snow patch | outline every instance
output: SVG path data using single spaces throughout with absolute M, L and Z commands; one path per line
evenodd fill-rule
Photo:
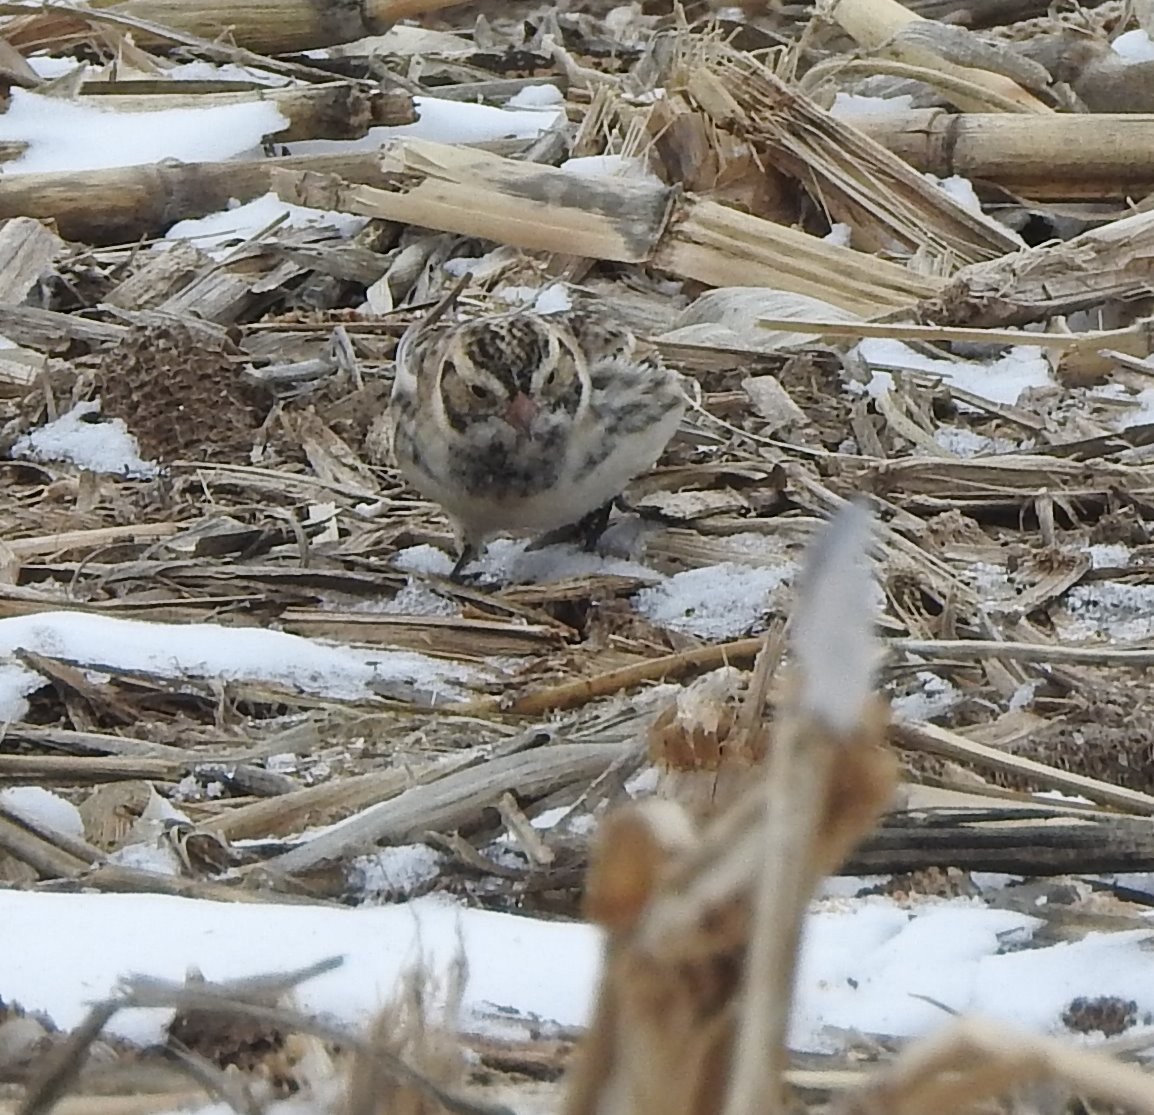
M 335 234 L 345 238 L 353 236 L 367 225 L 367 218 L 295 205 L 280 200 L 275 193 L 270 192 L 243 204 L 233 201 L 227 209 L 198 218 L 179 221 L 168 230 L 165 239 L 169 241 L 188 240 L 215 258 L 223 258 L 237 244 L 247 240 L 283 217 L 282 228 L 332 228 Z
M 247 82 L 274 87 L 282 87 L 293 83 L 287 76 L 260 69 L 247 67 L 236 63 L 226 63 L 218 65 L 202 60 L 195 60 L 174 66 L 166 71 L 164 77 L 178 81 L 225 82 Z
M 375 853 L 355 858 L 351 864 L 350 880 L 353 890 L 369 901 L 397 901 L 437 878 L 445 859 L 441 853 L 425 844 L 410 844 L 389 847 Z
M 506 101 L 506 108 L 521 109 L 532 109 L 551 108 L 563 104 L 565 99 L 559 88 L 552 84 L 527 85 Z
M 925 177 L 940 188 L 956 202 L 964 208 L 981 216 L 982 212 L 981 203 L 970 180 L 960 175 L 955 175 L 943 178 L 926 172 Z
M 428 699 L 464 697 L 461 684 L 473 676 L 467 669 L 412 652 L 362 651 L 317 643 L 303 637 L 270 630 L 202 624 L 153 623 L 66 611 L 39 613 L 0 619 L 0 656 L 10 656 L 19 648 L 84 666 L 145 672 L 167 678 L 206 678 L 279 684 L 293 690 L 351 700 L 369 698 L 377 686 L 411 686 Z M 23 695 L 45 683 L 35 672 L 26 669 Z M 3 711 L 12 719 L 19 719 L 27 710 L 25 702 L 10 702 Z
M 1129 64 L 1154 61 L 1154 43 L 1146 30 L 1136 29 L 1124 33 L 1115 38 L 1111 45 L 1113 52 Z
M 958 361 L 924 356 L 902 342 L 889 339 L 871 338 L 860 341 L 853 351 L 869 366 L 878 366 L 867 386 L 868 393 L 875 399 L 893 387 L 892 375 L 880 368 L 893 368 L 928 373 L 939 376 L 947 383 L 995 403 L 1014 405 L 1025 390 L 1057 386 L 1056 382 L 1041 349 L 1035 346 L 1016 346 L 999 359 L 986 363 L 975 361 Z
M 888 97 L 867 96 L 838 92 L 829 111 L 834 116 L 840 119 L 847 120 L 863 115 L 892 114 L 904 112 L 912 108 L 913 100 L 912 95 L 906 94 Z
M 657 581 L 661 575 L 639 563 L 588 552 L 571 543 L 546 546 L 538 550 L 528 550 L 530 539 L 497 539 L 489 544 L 482 556 L 468 567 L 468 572 L 506 583 L 540 583 L 587 575 L 614 575 Z M 447 576 L 452 569 L 453 559 L 445 552 L 428 545 L 421 545 L 398 551 L 393 557 L 393 565 L 408 572 Z
M 852 230 L 851 226 L 843 222 L 836 222 L 831 225 L 829 232 L 822 237 L 823 240 L 841 247 L 850 248 L 852 245 Z
M 27 144 L 27 150 L 5 166 L 6 174 L 61 173 L 151 164 L 170 158 L 186 162 L 220 162 L 259 145 L 264 136 L 284 130 L 289 122 L 270 100 L 206 108 L 177 108 L 146 112 L 124 112 L 105 109 L 13 88 L 9 108 L 0 118 L 0 141 Z
M 981 455 L 1001 454 L 1013 452 L 1028 448 L 1026 444 L 1019 444 L 1005 438 L 984 436 L 964 427 L 944 425 L 936 428 L 933 434 L 934 441 L 940 446 L 958 457 L 969 458 Z
M 36 825 L 76 838 L 84 838 L 84 826 L 82 817 L 76 806 L 58 795 L 38 786 L 13 786 L 0 791 L 0 804 L 32 825 Z
M 417 616 L 457 616 L 460 612 L 459 607 L 450 600 L 436 593 L 426 585 L 410 577 L 404 586 L 393 599 L 378 605 L 371 601 L 366 602 L 359 610 L 391 614 Z
M 349 141 L 315 140 L 292 144 L 293 154 L 322 154 L 338 152 L 375 151 L 386 141 L 396 138 L 420 138 L 443 143 L 468 145 L 503 139 L 533 138 L 562 121 L 565 115 L 563 110 L 500 108 L 488 105 L 416 95 L 413 103 L 420 117 L 415 123 L 371 128 L 365 137 Z
M 963 698 L 961 692 L 947 680 L 927 671 L 919 671 L 915 676 L 920 685 L 920 689 L 913 693 L 898 697 L 893 700 L 891 708 L 896 718 L 923 721 L 942 715 Z
M 601 155 L 581 156 L 568 159 L 560 164 L 559 169 L 575 176 L 585 178 L 623 178 L 662 187 L 666 184 L 650 170 L 645 160 L 635 156 L 605 154 Z
M 104 421 L 88 421 L 101 410 L 99 402 L 80 402 L 64 415 L 19 437 L 11 448 L 11 456 L 40 462 L 67 461 L 78 467 L 95 472 L 138 478 L 150 478 L 158 474 L 157 464 L 140 458 L 138 443 L 121 418 Z
M 784 588 L 794 571 L 793 566 L 753 567 L 732 562 L 677 573 L 659 585 L 642 590 L 633 599 L 634 605 L 641 614 L 656 624 L 705 639 L 721 639 L 737 637 L 761 626 L 768 611 L 781 602 Z
M 1116 543 L 1091 544 L 1085 549 L 1091 560 L 1091 565 L 1093 569 L 1126 567 L 1130 564 L 1132 557 L 1131 549 L 1124 544 Z
M 1063 611 L 1056 614 L 1055 619 L 1060 626 L 1064 638 L 1078 640 L 1105 638 L 1117 643 L 1147 639 L 1154 635 L 1154 585 L 1135 584 L 1131 585 L 1105 581 L 1074 585 L 1065 596 Z

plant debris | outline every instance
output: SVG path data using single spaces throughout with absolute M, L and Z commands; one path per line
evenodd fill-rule
M 729 824 L 758 833 L 746 792 L 784 761 L 781 739 L 822 734 L 840 696 L 855 725 L 900 758 L 900 781 L 844 841 L 828 816 L 788 884 L 792 919 L 825 871 L 861 872 L 850 893 L 912 906 L 938 900 L 1026 910 L 1053 939 L 1141 927 L 1153 851 L 1154 779 L 1144 725 L 1154 704 L 1152 245 L 1154 53 L 1149 5 L 847 0 L 822 5 L 381 1 L 326 10 L 294 0 L 189 9 L 143 0 L 126 8 L 49 4 L 0 15 L 0 603 L 0 879 L 12 890 L 150 893 L 239 904 L 357 905 L 449 896 L 484 910 L 561 920 L 592 911 L 610 934 L 608 1001 L 643 1032 L 648 1024 L 639 926 L 678 926 L 658 865 L 697 880 Z M 623 491 L 596 549 L 497 538 L 458 583 L 451 524 L 405 484 L 372 432 L 388 408 L 398 338 L 452 294 L 455 315 L 575 309 L 625 326 L 686 379 L 691 407 L 657 467 Z M 292 1045 L 292 1026 L 189 1007 L 168 1032 L 198 1068 L 165 1088 L 244 1097 L 219 1077 L 262 1077 L 278 1095 L 309 1090 L 325 1072 L 352 1073 L 348 1111 L 427 1110 L 466 1089 L 551 1082 L 550 1110 L 576 1033 L 474 1034 L 476 1060 L 442 1038 L 455 1024 L 413 983 L 369 1041 L 419 1075 L 347 1068 L 338 1042 Z M 802 565 L 824 523 L 857 499 L 872 512 L 877 583 L 847 590 L 841 613 L 868 596 L 879 613 L 878 661 L 854 676 L 889 702 L 890 718 L 869 719 L 844 683 L 859 652 L 830 620 L 818 638 Z M 703 902 L 687 1010 L 721 1011 L 765 1037 L 744 996 L 755 969 L 744 951 L 768 883 L 750 857 L 740 886 Z M 695 1110 L 676 1065 L 728 1063 L 745 1029 L 701 1038 L 669 1024 L 667 1097 L 611 1058 L 581 1080 L 590 1112 L 613 1079 L 639 1110 Z M 17 1081 L 80 1041 L 15 1008 L 0 1016 L 0 1072 Z M 1149 1005 L 1103 990 L 1069 999 L 1053 1027 L 1117 1036 L 1138 1027 Z M 921 1055 L 910 1051 L 846 1103 L 919 1110 Z M 943 1056 L 998 1058 L 998 1036 L 962 1027 Z M 1052 1077 L 1058 1053 L 1025 1037 L 1017 1048 Z M 600 1056 L 626 1032 L 603 1014 L 592 1026 Z M 1070 903 L 1025 901 L 1036 881 L 1070 889 Z M 733 1093 L 748 1100 L 767 1081 L 746 1066 Z M 840 1035 L 837 1069 L 858 1069 L 853 1036 Z M 1071 1062 L 1069 1084 L 1096 1082 L 1093 1060 Z M 674 800 L 690 828 L 644 811 Z M 823 1103 L 843 1088 L 806 1077 Z M 819 678 L 821 700 L 790 687 Z M 95 1093 L 89 1064 L 71 1083 Z

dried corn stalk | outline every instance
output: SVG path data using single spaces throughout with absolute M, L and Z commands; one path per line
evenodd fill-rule
M 587 889 L 588 912 L 607 930 L 606 958 L 596 1014 L 569 1086 L 564 1110 L 567 1115 L 775 1115 L 787 1109 L 786 1040 L 802 917 L 818 880 L 843 861 L 888 804 L 896 784 L 896 762 L 884 745 L 886 712 L 871 690 L 871 663 L 875 657 L 868 602 L 872 595 L 864 557 L 868 520 L 860 507 L 843 510 L 811 554 L 791 630 L 793 658 L 773 729 L 766 775 L 699 833 L 677 802 L 652 800 L 623 809 L 607 818 L 594 853 Z M 1043 1084 L 1154 1115 L 1154 1075 L 1055 1039 L 1033 1037 L 974 1021 L 963 1021 L 911 1048 L 833 1103 L 836 1115 L 936 1115 L 973 1110 L 1016 1088 Z
M 1004 111 L 1045 115 L 1054 111 L 1022 88 L 1022 84 L 1036 89 L 1048 83 L 1049 74 L 1036 63 L 1011 51 L 1005 44 L 988 42 L 960 27 L 922 18 L 895 0 L 827 0 L 821 6 L 823 16 L 840 24 L 862 47 L 924 71 L 919 77 L 933 84 L 963 110 L 986 109 L 1000 102 Z M 954 81 L 947 84 L 934 82 L 937 75 Z
M 568 1094 L 566 1115 L 713 1115 L 748 1115 L 781 1110 L 786 1026 L 802 915 L 816 882 L 843 859 L 888 802 L 895 783 L 895 760 L 883 745 L 885 713 L 870 691 L 872 645 L 868 579 L 863 556 L 868 520 L 859 508 L 843 514 L 811 560 L 811 581 L 793 628 L 794 663 L 772 735 L 767 774 L 700 834 L 673 801 L 650 801 L 621 811 L 606 821 L 589 874 L 587 901 L 590 913 L 608 932 L 606 963 L 595 1020 Z
M 1138 212 L 1081 234 L 1070 240 L 1018 251 L 959 272 L 944 292 L 921 308 L 921 319 L 938 323 L 992 326 L 1019 325 L 1100 305 L 1104 301 L 1148 296 L 1154 286 L 1154 212 Z
M 180 0 L 133 0 L 112 4 L 105 2 L 93 3 L 93 10 L 61 3 L 42 13 L 18 16 L 4 23 L 4 37 L 13 45 L 29 53 L 42 48 L 61 48 L 89 38 L 92 28 L 107 24 L 132 27 L 137 45 L 148 47 L 168 46 L 191 35 L 213 40 L 223 36 L 247 50 L 276 54 L 304 51 L 353 41 L 382 31 L 393 22 L 457 4 L 463 0 L 372 0 L 319 3 L 314 0 L 206 0 L 192 5 Z
M 1057 114 L 1045 117 L 984 113 L 951 113 L 938 108 L 854 116 L 854 126 L 918 170 L 942 177 L 957 175 L 993 182 L 1030 199 L 1062 200 L 1134 197 L 1154 191 L 1154 117 L 1136 113 Z
M 760 656 L 753 680 L 746 686 L 742 673 L 730 665 L 710 672 L 683 687 L 655 719 L 648 732 L 649 754 L 659 773 L 658 795 L 676 800 L 696 818 L 703 819 L 718 814 L 739 797 L 765 762 L 767 733 L 763 718 L 772 654 L 768 645 Z
M 773 286 L 820 298 L 856 313 L 875 314 L 904 307 L 941 289 L 942 283 L 865 253 L 854 251 L 701 198 L 683 196 L 664 186 L 621 179 L 580 178 L 556 169 L 432 141 L 407 139 L 391 141 L 382 148 L 381 166 L 388 188 L 351 185 L 336 178 L 283 171 L 273 174 L 273 187 L 284 200 L 493 240 L 521 248 L 625 262 L 642 262 L 707 284 Z
M 835 219 L 847 221 L 870 249 L 927 255 L 935 271 L 948 273 L 965 264 L 991 259 L 1021 246 L 1017 237 L 985 216 L 966 209 L 885 148 L 850 125 L 834 117 L 780 79 L 755 58 L 711 37 L 683 37 L 667 83 L 672 91 L 678 89 L 721 129 L 743 135 L 761 151 L 766 164 L 797 177 L 818 203 L 826 207 Z

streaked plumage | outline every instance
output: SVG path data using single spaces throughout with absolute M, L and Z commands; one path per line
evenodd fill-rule
M 577 522 L 615 498 L 634 477 L 653 466 L 678 426 L 686 402 L 676 375 L 640 349 L 632 334 L 578 311 L 545 315 L 522 311 L 455 323 L 443 321 L 411 327 L 399 344 L 389 419 L 393 457 L 408 481 L 427 498 L 440 504 L 456 525 L 464 558 L 493 535 L 540 534 Z

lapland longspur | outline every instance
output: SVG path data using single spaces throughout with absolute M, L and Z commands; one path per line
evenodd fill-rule
M 454 323 L 441 320 L 413 325 L 400 340 L 389 420 L 393 458 L 409 483 L 448 513 L 456 528 L 460 550 L 454 577 L 490 537 L 503 534 L 544 534 L 594 516 L 618 496 L 630 480 L 653 466 L 675 432 L 686 405 L 678 377 L 641 349 L 634 335 L 579 311 L 547 314 L 519 311 Z

